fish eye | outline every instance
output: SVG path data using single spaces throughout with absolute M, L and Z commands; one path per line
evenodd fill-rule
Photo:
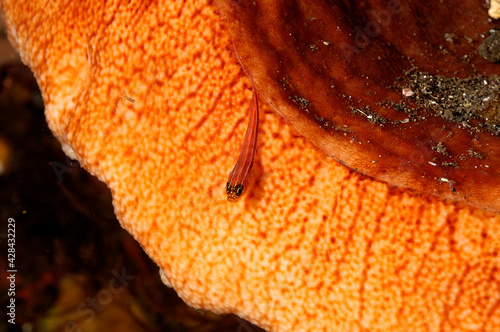
M 235 192 L 236 196 L 240 196 L 243 192 L 243 185 L 239 184 L 235 186 Z

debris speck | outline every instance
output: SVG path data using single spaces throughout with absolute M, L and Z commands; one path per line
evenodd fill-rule
M 485 158 L 484 153 L 478 152 L 472 149 L 472 148 L 467 151 L 470 157 L 479 159 L 480 159 L 480 160 Z
M 295 95 L 292 100 L 296 103 L 298 104 L 301 109 L 306 109 L 311 106 L 311 103 L 307 99 L 300 97 L 297 95 Z
M 414 93 L 412 89 L 410 88 L 403 88 L 402 90 L 402 94 L 406 97 L 410 97 L 414 95 Z
M 482 57 L 489 62 L 496 63 L 500 62 L 500 30 L 493 29 L 489 31 L 489 37 L 484 40 L 478 48 L 478 51 L 481 56 Z
M 438 183 L 448 183 L 450 188 L 454 193 L 457 190 L 453 187 L 455 183 L 456 185 L 456 181 L 451 180 L 443 177 L 439 177 L 441 178 L 438 178 Z
M 443 155 L 447 156 L 450 154 L 447 152 L 447 148 L 442 142 L 438 142 L 438 144 L 437 145 L 432 147 L 432 151 L 433 150 Z
M 492 18 L 495 19 L 499 19 L 500 17 L 500 0 L 491 0 L 490 3 L 490 7 L 488 11 L 488 15 Z
M 444 35 L 445 39 L 448 43 L 453 44 L 455 38 L 456 40 L 457 36 L 453 33 L 445 33 Z

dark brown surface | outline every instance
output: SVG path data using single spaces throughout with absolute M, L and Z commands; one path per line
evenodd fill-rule
M 217 0 L 230 27 L 236 50 L 246 71 L 254 78 L 260 95 L 288 120 L 306 137 L 332 157 L 365 174 L 398 186 L 412 188 L 500 212 L 500 141 L 497 124 L 498 117 L 497 78 L 489 76 L 500 74 L 500 65 L 488 62 L 479 55 L 477 49 L 497 23 L 489 20 L 484 2 L 478 0 L 433 2 L 400 0 L 396 1 L 261 1 Z M 454 93 L 463 90 L 471 96 L 463 98 L 462 114 L 449 99 L 455 98 Z M 447 82 L 448 87 L 427 92 L 421 86 L 432 86 L 436 81 Z M 492 88 L 478 90 L 484 75 Z M 403 88 L 412 89 L 414 96 L 403 95 Z M 477 101 L 474 112 L 470 112 L 469 102 Z M 439 110 L 429 107 L 429 100 L 437 103 Z

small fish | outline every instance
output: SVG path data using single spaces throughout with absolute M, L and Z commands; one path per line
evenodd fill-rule
M 258 98 L 255 86 L 253 80 L 252 81 L 253 97 L 250 112 L 250 118 L 244 140 L 239 157 L 234 168 L 229 175 L 228 181 L 226 187 L 226 192 L 228 201 L 234 202 L 238 200 L 247 188 L 248 184 L 247 178 L 253 165 L 256 149 L 258 126 L 259 117 L 258 102 Z

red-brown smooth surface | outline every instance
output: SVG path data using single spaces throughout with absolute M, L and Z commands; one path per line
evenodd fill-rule
M 451 77 L 488 76 L 500 73 L 500 65 L 490 63 L 479 56 L 477 49 L 487 32 L 498 24 L 489 22 L 484 1 L 413 1 L 403 0 L 381 1 L 289 1 L 285 0 L 259 1 L 217 0 L 231 29 L 235 47 L 247 72 L 254 77 L 263 97 L 307 138 L 328 154 L 346 165 L 375 178 L 399 186 L 412 188 L 455 200 L 461 200 L 496 211 L 500 210 L 500 137 L 480 128 L 476 118 L 465 123 L 453 123 L 438 116 L 432 111 L 417 107 L 411 99 L 403 97 L 402 88 L 410 82 L 409 70 Z M 446 147 L 446 153 L 439 153 L 437 145 Z M 469 157 L 474 150 L 481 158 Z M 411 111 L 402 111 L 401 102 Z M 444 98 L 458 98 L 450 94 Z

